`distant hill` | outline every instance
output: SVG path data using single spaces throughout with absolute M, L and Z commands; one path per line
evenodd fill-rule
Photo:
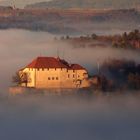
M 107 8 L 116 9 L 133 8 L 135 8 L 140 7 L 140 0 L 51 0 L 53 1 L 45 2 L 41 2 L 33 4 L 27 5 L 26 8 L 95 8 L 102 9 Z
M 24 9 L 2 10 L 0 10 L 0 29 L 16 28 L 33 30 L 36 31 L 45 31 L 56 34 L 64 34 L 68 35 L 73 34 L 75 35 L 80 34 L 85 34 L 87 35 L 92 33 L 101 34 L 117 34 L 121 32 L 128 31 L 136 29 L 140 29 L 140 12 L 134 9 L 116 10 L 96 10 L 90 9 L 86 10 L 82 9 L 75 10 L 71 9 L 31 9 L 26 8 Z
M 13 7 L 9 6 L 0 6 L 0 10 L 13 10 Z

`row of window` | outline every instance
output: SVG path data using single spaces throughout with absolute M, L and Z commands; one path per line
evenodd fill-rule
M 48 80 L 59 80 L 59 78 L 57 77 L 48 77 Z
M 48 80 L 59 80 L 59 78 L 57 77 L 48 77 Z M 70 74 L 68 74 L 68 78 L 70 78 Z M 75 75 L 73 73 L 73 78 L 75 78 Z M 78 79 L 80 77 L 78 74 Z
M 38 71 L 42 71 L 46 70 L 46 69 L 42 68 L 36 70 Z M 29 68 L 29 71 L 33 71 L 33 68 Z M 47 71 L 48 70 L 49 72 L 50 69 L 48 67 Z M 54 70 L 56 71 L 58 69 L 55 68 Z M 73 73 L 75 73 L 75 70 L 73 70 Z M 67 73 L 69 71 L 67 68 Z M 62 71 L 62 68 L 61 69 Z M 51 69 L 51 70 L 52 70 L 53 69 Z
M 69 73 L 68 76 L 69 79 L 71 77 Z M 75 74 L 73 74 L 73 78 L 75 78 Z M 80 77 L 78 74 L 78 79 Z

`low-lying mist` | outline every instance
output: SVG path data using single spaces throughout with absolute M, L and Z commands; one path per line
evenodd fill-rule
M 118 49 L 113 48 L 109 47 L 105 48 L 99 46 L 94 48 L 86 47 L 82 48 L 74 47 L 66 43 L 62 42 L 58 42 L 54 41 L 55 37 L 51 34 L 44 32 L 32 32 L 24 30 L 14 30 L 10 29 L 12 30 L 1 30 L 0 33 L 0 63 L 1 71 L 0 76 L 2 80 L 0 84 L 1 90 L 1 92 L 6 89 L 8 88 L 8 86 L 12 85 L 12 77 L 15 73 L 15 72 L 24 67 L 29 63 L 35 58 L 38 56 L 52 56 L 57 57 L 58 55 L 62 58 L 71 63 L 78 63 L 82 65 L 88 69 L 89 73 L 96 74 L 97 70 L 97 64 L 98 60 L 101 64 L 104 60 L 111 58 L 124 59 L 137 61 L 135 62 L 139 63 L 140 61 L 139 52 L 130 50 Z
M 102 140 L 106 139 L 111 140 L 117 139 L 118 140 L 125 140 L 123 139 L 131 140 L 134 138 L 135 140 L 139 140 L 140 136 L 139 132 L 140 128 L 140 113 L 139 109 L 140 105 L 140 96 L 138 95 L 134 96 L 126 94 L 128 95 L 114 96 L 87 96 L 83 97 L 69 96 L 57 96 L 53 97 L 41 96 L 25 96 L 5 98 L 0 98 L 0 133 L 1 139 L 6 140 L 19 140 L 29 140 L 33 139 L 36 140 L 40 139 L 45 140 L 47 139 L 52 140 L 57 139 L 66 140 L 86 140 L 84 139 L 93 140 Z
M 6 30 L 4 31 L 0 31 L 0 66 L 1 70 L 0 75 L 1 80 L 0 83 L 0 138 L 3 140 L 33 140 L 47 140 L 45 139 L 52 140 L 58 139 L 63 140 L 103 140 L 133 140 L 131 139 L 140 140 L 140 113 L 139 109 L 140 105 L 140 100 L 139 91 L 135 92 L 127 91 L 125 93 L 118 95 L 118 93 L 106 93 L 106 96 L 99 92 L 97 96 L 93 95 L 81 95 L 53 96 L 29 95 L 15 96 L 17 97 L 1 96 L 2 95 L 7 95 L 8 91 L 8 87 L 12 85 L 12 76 L 21 68 L 25 67 L 29 63 L 37 56 L 52 56 L 57 57 L 58 55 L 71 63 L 78 63 L 86 67 L 90 73 L 97 74 L 97 60 L 101 63 L 106 59 L 111 58 L 115 58 L 133 60 L 140 64 L 139 52 L 130 50 L 116 49 L 111 49 L 111 47 L 105 48 L 101 47 L 91 48 L 87 47 L 83 48 L 76 48 L 64 42 L 54 42 L 54 36 L 48 33 L 42 32 L 33 32 L 21 30 Z

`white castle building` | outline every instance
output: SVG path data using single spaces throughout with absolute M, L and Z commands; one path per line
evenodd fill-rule
M 61 58 L 47 57 L 37 57 L 36 59 L 31 62 L 31 63 L 21 70 L 19 72 L 20 77 L 22 82 L 21 86 L 27 87 L 40 88 L 79 88 L 88 87 L 86 80 L 88 78 L 88 74 L 87 70 L 78 64 L 70 64 L 64 60 L 60 59 Z

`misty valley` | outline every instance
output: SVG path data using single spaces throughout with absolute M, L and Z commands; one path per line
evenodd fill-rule
M 0 86 L 1 87 L 0 94 L 0 135 L 3 140 L 9 140 L 10 138 L 19 140 L 32 139 L 36 140 L 41 139 L 55 139 L 59 138 L 63 140 L 79 139 L 84 140 L 86 139 L 91 140 L 102 140 L 107 139 L 112 140 L 116 139 L 121 140 L 127 139 L 128 140 L 134 139 L 139 140 L 140 136 L 139 134 L 140 126 L 140 114 L 139 110 L 140 102 L 140 94 L 139 90 L 140 86 L 140 54 L 139 49 L 137 46 L 139 32 L 133 30 L 131 33 L 119 34 L 118 36 L 110 35 L 112 36 L 105 35 L 107 36 L 93 34 L 87 36 L 83 35 L 79 36 L 68 36 L 56 35 L 46 32 L 34 32 L 26 30 L 12 29 L 0 30 L 0 63 L 1 71 L 0 75 L 1 79 Z M 12 80 L 18 70 L 25 67 L 32 60 L 38 56 L 59 57 L 67 61 L 71 64 L 75 63 L 79 64 L 88 70 L 89 78 L 93 84 L 90 88 L 71 90 L 59 91 L 35 89 L 23 89 L 25 94 L 19 94 L 15 96 L 11 96 L 9 93 L 9 87 L 17 87 L 17 83 Z M 131 34 L 135 34 L 135 38 L 130 38 Z M 134 44 L 130 43 L 135 40 Z M 122 43 L 118 43 L 119 40 Z
M 140 0 L 23 0 L 0 0 L 0 140 L 140 140 L 140 48 Z
M 43 66 L 45 68 L 47 67 L 42 65 L 49 65 L 43 61 L 55 61 L 56 65 L 60 65 L 57 62 L 59 56 L 59 63 L 65 64 L 71 69 L 69 66 L 75 63 L 86 69 L 88 76 L 84 81 L 90 86 L 83 86 L 83 90 L 78 90 L 77 93 L 84 93 L 85 90 L 87 94 L 93 94 L 99 91 L 106 93 L 107 92 L 117 92 L 122 93 L 128 90 L 140 90 L 140 59 L 139 55 L 140 43 L 140 32 L 137 30 L 128 33 L 124 33 L 119 35 L 98 35 L 94 34 L 86 36 L 81 36 L 77 37 L 71 36 L 58 36 L 43 32 L 34 32 L 23 30 L 7 30 L 5 31 L 1 31 L 1 34 L 3 34 L 2 41 L 2 54 L 7 54 L 9 57 L 9 64 L 8 64 L 10 68 L 8 73 L 9 75 L 8 77 L 6 72 L 4 76 L 3 72 L 1 75 L 8 79 L 5 83 L 2 83 L 5 90 L 11 87 L 9 91 L 13 93 L 16 91 L 20 93 L 24 93 L 28 92 L 28 87 L 30 93 L 35 90 L 25 84 L 28 83 L 28 76 L 22 82 L 17 72 L 22 68 L 26 68 L 24 67 L 35 58 L 39 58 L 34 62 L 40 66 L 36 68 L 40 68 L 41 64 L 44 72 Z M 71 91 L 69 86 L 65 88 L 63 83 L 64 93 L 67 91 L 67 93 L 73 93 L 73 86 Z M 5 40 L 7 32 L 9 35 L 9 41 Z M 36 91 L 46 93 L 48 90 L 42 90 L 42 91 L 35 89 Z M 29 71 L 33 69 L 35 65 L 33 66 L 29 67 Z M 24 84 L 27 86 L 22 88 L 21 84 Z M 13 65 L 13 60 L 16 61 L 16 65 Z M 58 90 L 59 95 L 63 90 Z M 5 56 L 1 55 L 3 61 Z M 79 88 L 75 87 L 76 91 Z M 63 66 L 60 66 L 62 70 Z M 73 69 L 74 72 L 77 69 Z M 59 81 L 59 75 L 57 79 Z M 5 52 L 9 49 L 10 51 Z M 53 56 L 55 58 L 50 58 Z M 51 74 L 46 74 L 51 76 Z M 16 31 L 16 34 L 13 32 Z M 41 76 L 38 77 L 41 79 Z M 45 88 L 45 86 L 41 88 Z M 56 91 L 57 94 L 57 88 Z

